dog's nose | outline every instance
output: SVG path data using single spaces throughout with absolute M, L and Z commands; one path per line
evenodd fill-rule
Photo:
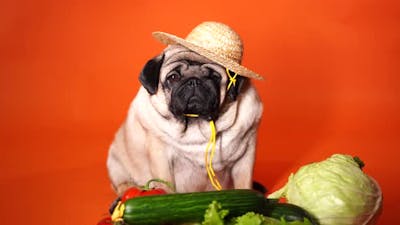
M 187 85 L 191 87 L 194 87 L 198 86 L 201 82 L 201 80 L 197 78 L 191 78 L 187 81 Z

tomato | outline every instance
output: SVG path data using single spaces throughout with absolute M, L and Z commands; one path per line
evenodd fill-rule
M 128 198 L 129 199 L 141 196 L 154 195 L 164 194 L 168 193 L 164 190 L 159 188 L 146 190 L 134 187 L 130 187 L 121 197 L 121 202 L 125 202 Z
M 114 201 L 109 209 L 109 212 L 111 216 L 108 221 L 107 218 L 100 221 L 98 225 L 102 225 L 119 224 L 120 221 L 122 221 L 123 210 L 124 206 L 124 202 L 128 200 L 128 199 L 135 198 L 140 196 L 157 195 L 165 194 L 167 193 L 164 189 L 158 188 L 150 188 L 150 184 L 153 182 L 157 182 L 162 183 L 168 187 L 173 191 L 175 191 L 173 187 L 169 182 L 158 179 L 153 179 L 149 181 L 148 181 L 145 186 L 141 187 L 132 187 L 126 190 L 124 194 L 120 197 L 119 197 Z M 106 223 L 110 221 L 112 222 L 110 223 Z
M 149 181 L 148 181 L 145 186 L 141 187 L 132 187 L 125 191 L 125 192 L 121 197 L 120 201 L 123 203 L 124 202 L 128 199 L 137 197 L 141 196 L 156 195 L 164 194 L 168 193 L 163 189 L 159 188 L 150 188 L 150 184 L 153 182 L 159 182 L 165 184 L 172 189 L 170 184 L 168 182 L 158 179 L 153 179 Z
M 164 190 L 159 188 L 155 189 L 151 189 L 147 191 L 142 191 L 141 196 L 150 195 L 157 195 L 162 194 L 166 194 L 168 193 Z
M 121 197 L 120 200 L 121 202 L 125 202 L 128 199 L 133 198 L 139 196 L 142 191 L 141 189 L 134 187 L 130 187 L 132 188 L 127 189 Z

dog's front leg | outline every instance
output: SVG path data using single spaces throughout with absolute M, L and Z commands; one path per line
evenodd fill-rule
M 167 150 L 164 142 L 153 136 L 152 139 L 149 143 L 151 143 L 151 147 L 149 144 L 149 153 L 151 165 L 150 168 L 153 179 L 160 179 L 169 183 L 173 186 L 175 185 L 174 177 L 172 172 L 173 168 L 171 168 L 171 160 Z M 153 187 L 157 188 L 161 188 L 168 192 L 175 191 L 172 188 L 161 182 L 155 182 Z
M 145 184 L 147 180 L 152 178 L 146 146 L 146 137 L 143 129 L 138 122 L 132 122 L 130 123 L 125 123 L 118 129 L 113 142 L 110 147 L 107 162 L 108 171 L 112 185 L 116 193 L 120 195 L 131 186 L 140 186 Z
M 256 136 L 257 135 L 248 135 L 249 139 L 247 143 L 248 144 L 243 147 L 246 148 L 242 151 L 245 151 L 244 155 L 237 161 L 232 169 L 232 176 L 233 184 L 235 189 L 250 189 L 252 188 L 253 176 L 253 171 L 255 158 Z

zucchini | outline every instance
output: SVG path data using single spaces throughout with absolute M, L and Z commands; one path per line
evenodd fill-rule
M 148 225 L 155 224 L 175 224 L 191 222 L 202 222 L 204 214 L 210 203 L 215 200 L 221 204 L 222 208 L 230 210 L 228 216 L 236 216 L 241 215 L 245 212 L 252 211 L 259 213 L 261 213 L 265 203 L 265 197 L 260 193 L 250 190 L 225 190 L 221 191 L 198 192 L 188 193 L 182 193 L 162 195 L 146 196 L 129 199 L 125 203 L 125 209 L 123 215 L 123 221 L 131 225 L 138 224 Z
M 203 192 L 181 193 L 161 195 L 145 196 L 128 199 L 124 204 L 122 219 L 127 224 L 133 225 L 137 224 L 144 225 L 174 224 L 189 223 L 194 222 L 194 223 L 203 221 L 205 212 L 211 202 L 216 201 L 221 204 L 222 208 L 230 211 L 226 218 L 230 218 L 240 216 L 248 212 L 254 212 L 279 219 L 283 216 L 287 216 L 293 220 L 304 220 L 303 216 L 309 216 L 304 210 L 299 207 L 295 208 L 291 206 L 281 205 L 274 200 L 267 199 L 262 193 L 251 190 L 243 189 L 237 189 L 235 190 L 227 190 Z
M 277 219 L 283 219 L 288 222 L 297 221 L 302 221 L 306 218 L 314 225 L 318 225 L 319 223 L 317 219 L 312 215 L 308 212 L 302 208 L 296 205 L 288 203 L 285 203 L 273 202 L 272 201 L 265 205 L 264 210 L 262 214 L 265 216 L 270 217 Z

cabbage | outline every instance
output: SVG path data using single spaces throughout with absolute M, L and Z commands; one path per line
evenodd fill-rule
M 321 225 L 369 225 L 374 224 L 382 205 L 382 193 L 376 181 L 361 170 L 362 165 L 354 158 L 348 155 L 338 154 L 334 154 L 326 160 L 319 162 L 306 165 L 300 168 L 295 174 L 291 174 L 286 185 L 279 190 L 268 196 L 268 198 L 276 198 L 285 197 L 288 202 L 302 207 L 318 218 Z

